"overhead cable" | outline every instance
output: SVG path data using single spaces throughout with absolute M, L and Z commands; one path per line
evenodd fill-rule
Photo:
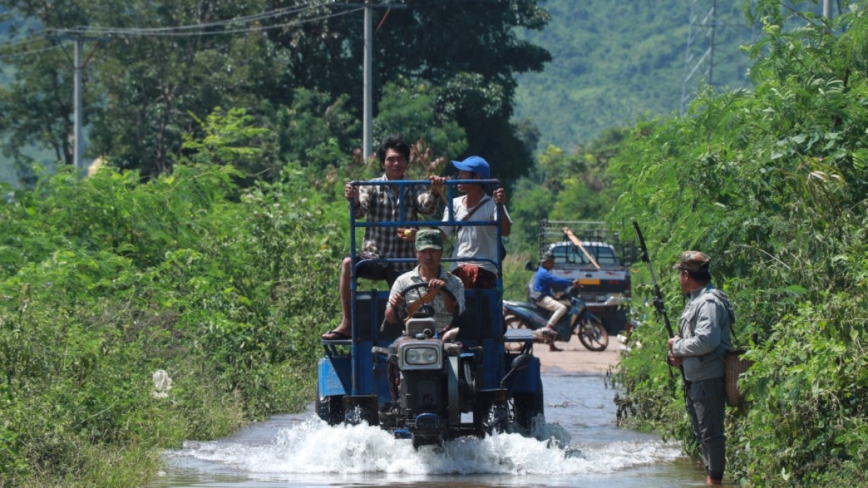
M 328 19 L 345 15 L 363 10 L 363 8 L 323 15 L 302 20 L 295 20 L 278 24 L 225 30 L 203 30 L 247 23 L 294 14 L 302 13 L 322 6 L 321 4 L 313 5 L 308 4 L 304 6 L 279 9 L 263 13 L 208 23 L 155 28 L 136 28 L 83 26 L 69 29 L 48 29 L 53 32 L 65 34 L 76 33 L 85 33 L 97 35 L 137 36 L 158 37 L 175 37 L 230 34 L 273 29 Z

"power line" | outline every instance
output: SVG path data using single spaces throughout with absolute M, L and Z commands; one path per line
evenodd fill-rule
M 27 56 L 41 53 L 49 51 L 63 47 L 60 44 L 40 49 L 32 50 L 0 55 L 0 60 L 16 57 L 23 56 Z
M 265 26 L 260 26 L 217 31 L 179 32 L 184 30 L 203 29 L 246 23 L 307 11 L 322 5 L 307 6 L 277 9 L 268 12 L 209 23 L 156 28 L 84 27 L 65 29 L 50 28 L 32 33 L 26 37 L 5 42 L 0 42 L 0 49 L 11 49 L 15 47 L 44 40 L 44 36 L 59 36 L 96 34 L 104 36 L 186 37 L 222 35 L 265 31 L 287 27 L 339 17 L 362 11 L 362 7 L 351 10 L 323 15 L 306 19 Z M 60 44 L 43 48 L 5 54 L 0 54 L 0 60 L 33 55 L 50 51 L 63 47 Z
M 202 30 L 231 25 L 235 25 L 300 13 L 311 10 L 321 5 L 293 9 L 285 8 L 253 15 L 203 24 L 195 24 L 156 28 L 88 27 L 80 27 L 72 29 L 49 29 L 53 32 L 65 34 L 72 33 L 91 33 L 103 35 L 160 37 L 183 37 L 230 34 L 263 31 L 335 18 L 361 11 L 364 8 L 357 8 L 352 10 L 322 15 L 305 19 L 298 19 L 283 23 L 273 25 L 224 30 Z M 184 32 L 194 30 L 196 32 Z
M 300 13 L 315 8 L 317 5 L 311 6 L 307 4 L 300 7 L 288 7 L 251 15 L 222 20 L 209 23 L 184 25 L 167 27 L 139 28 L 99 27 L 92 27 L 90 26 L 73 28 L 76 30 L 83 30 L 104 33 L 152 34 L 182 30 L 211 28 L 234 24 L 246 23 L 270 18 L 274 18 L 295 13 Z
M 41 41 L 43 38 L 40 31 L 29 34 L 25 37 L 17 39 L 9 39 L 3 42 L 0 42 L 0 48 L 13 47 L 38 41 Z
M 298 20 L 274 25 L 216 31 L 186 32 L 148 33 L 136 33 L 123 30 L 112 31 L 110 30 L 100 32 L 101 34 L 106 35 L 154 37 L 191 37 L 212 36 L 243 33 L 266 31 L 286 27 L 301 25 L 307 23 L 319 21 L 351 14 L 364 9 L 356 9 L 354 10 L 321 16 L 303 20 Z M 65 31 L 68 32 L 76 32 L 74 31 Z
M 166 27 L 144 28 L 107 27 L 91 26 L 80 26 L 69 28 L 48 28 L 34 32 L 23 38 L 0 42 L 0 47 L 14 47 L 18 45 L 37 41 L 42 39 L 44 35 L 53 34 L 57 35 L 93 33 L 98 34 L 139 35 L 157 35 L 164 33 L 178 35 L 177 31 L 190 30 L 194 29 L 199 30 L 235 24 L 247 23 L 259 20 L 278 17 L 295 13 L 301 13 L 321 5 L 307 3 L 300 6 L 283 8 L 256 14 L 217 21 L 209 23 L 191 24 Z M 225 31 L 221 33 L 234 33 L 239 31 Z M 243 32 L 249 31 L 246 28 Z

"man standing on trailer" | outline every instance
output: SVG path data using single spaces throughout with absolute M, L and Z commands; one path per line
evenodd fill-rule
M 345 197 L 354 203 L 357 218 L 366 216 L 368 222 L 397 221 L 400 217 L 398 185 L 355 186 L 348 182 L 345 186 Z M 414 243 L 403 239 L 396 227 L 366 227 L 359 257 L 363 261 L 384 258 L 415 258 Z M 385 174 L 371 181 L 381 181 L 385 182 L 405 179 L 410 157 L 410 146 L 399 136 L 388 136 L 376 151 Z M 432 178 L 430 192 L 416 185 L 404 186 L 405 220 L 419 220 L 418 213 L 432 215 L 436 209 L 439 194 L 443 185 L 442 181 Z M 342 311 L 342 322 L 335 328 L 322 335 L 322 340 L 349 340 L 351 336 L 351 294 L 350 285 L 352 260 L 348 255 L 342 262 L 339 287 Z M 390 288 L 398 276 L 413 267 L 413 263 L 381 263 L 366 261 L 357 268 L 357 277 L 375 280 L 385 280 Z
M 467 289 L 477 288 L 492 289 L 496 288 L 498 268 L 495 264 L 499 258 L 501 244 L 498 240 L 496 228 L 492 226 L 444 226 L 440 228 L 445 236 L 455 235 L 453 258 L 486 258 L 492 261 L 465 261 L 453 263 L 451 272 L 461 279 Z M 453 217 L 455 221 L 497 221 L 497 205 L 506 203 L 504 188 L 497 188 L 490 197 L 485 193 L 483 183 L 457 184 L 457 190 L 465 195 L 454 198 L 452 202 Z M 490 179 L 490 167 L 486 160 L 478 156 L 472 156 L 462 161 L 452 161 L 453 166 L 459 170 L 457 178 L 461 180 Z M 512 222 L 504 205 L 503 210 L 503 220 L 500 224 L 502 237 L 510 236 Z M 449 221 L 449 209 L 445 208 L 442 221 Z

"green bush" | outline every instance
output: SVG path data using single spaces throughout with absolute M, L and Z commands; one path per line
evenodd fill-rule
M 179 445 L 182 440 L 223 436 L 247 420 L 299 409 L 309 401 L 319 333 L 334 316 L 338 260 L 344 240 L 330 208 L 315 195 L 301 194 L 290 180 L 239 190 L 233 182 L 231 167 L 181 165 L 170 175 L 143 184 L 133 175 L 104 170 L 85 180 L 64 172 L 40 183 L 35 192 L 17 194 L 14 202 L 0 206 L 0 233 L 5 257 L 0 276 L 0 405 L 0 484 L 36 483 L 91 486 L 116 486 L 117 476 L 144 476 L 141 467 L 126 462 L 152 449 Z M 162 368 L 174 380 L 166 398 L 156 398 L 151 375 Z M 111 457 L 126 467 L 109 476 L 95 457 Z
M 754 92 L 702 93 L 692 105 L 689 116 L 639 123 L 609 168 L 621 196 L 610 221 L 641 222 L 674 325 L 681 309 L 677 285 L 669 268 L 681 250 L 698 249 L 712 256 L 712 280 L 732 298 L 736 312 L 736 344 L 746 346 L 755 363 L 741 383 L 749 398 L 745 409 L 727 409 L 728 476 L 749 486 L 860 486 L 865 483 L 866 439 L 864 399 L 868 382 L 864 357 L 868 261 L 864 236 L 868 221 L 865 134 L 868 118 L 864 102 L 868 80 L 868 16 L 862 2 L 831 23 L 807 16 L 800 20 L 805 27 L 787 33 L 781 26 L 789 20 L 773 16 L 766 17 L 766 38 L 750 50 L 758 61 L 752 73 L 757 85 Z M 635 331 L 633 339 L 642 343 L 622 363 L 621 373 L 635 422 L 684 441 L 689 452 L 696 454 L 679 387 L 669 390 L 668 368 L 662 365 L 666 339 L 661 320 L 648 311 L 651 319 Z M 751 11 L 762 13 L 779 12 L 779 2 L 762 1 Z M 648 287 L 634 286 L 634 303 L 651 295 Z M 651 281 L 641 269 L 633 283 Z

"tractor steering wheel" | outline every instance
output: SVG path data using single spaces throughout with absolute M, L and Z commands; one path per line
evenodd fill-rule
M 424 288 L 428 288 L 428 282 L 421 282 L 412 284 L 402 289 L 399 293 L 403 299 L 408 313 L 405 321 L 410 318 L 422 305 L 430 303 L 439 294 L 430 289 L 427 293 L 423 294 L 418 290 Z M 455 305 L 450 322 L 447 328 L 452 329 L 457 323 L 459 312 L 458 300 L 452 292 L 444 285 L 439 291 L 452 299 Z M 410 304 L 407 298 L 407 294 L 412 291 L 415 291 L 418 298 Z

